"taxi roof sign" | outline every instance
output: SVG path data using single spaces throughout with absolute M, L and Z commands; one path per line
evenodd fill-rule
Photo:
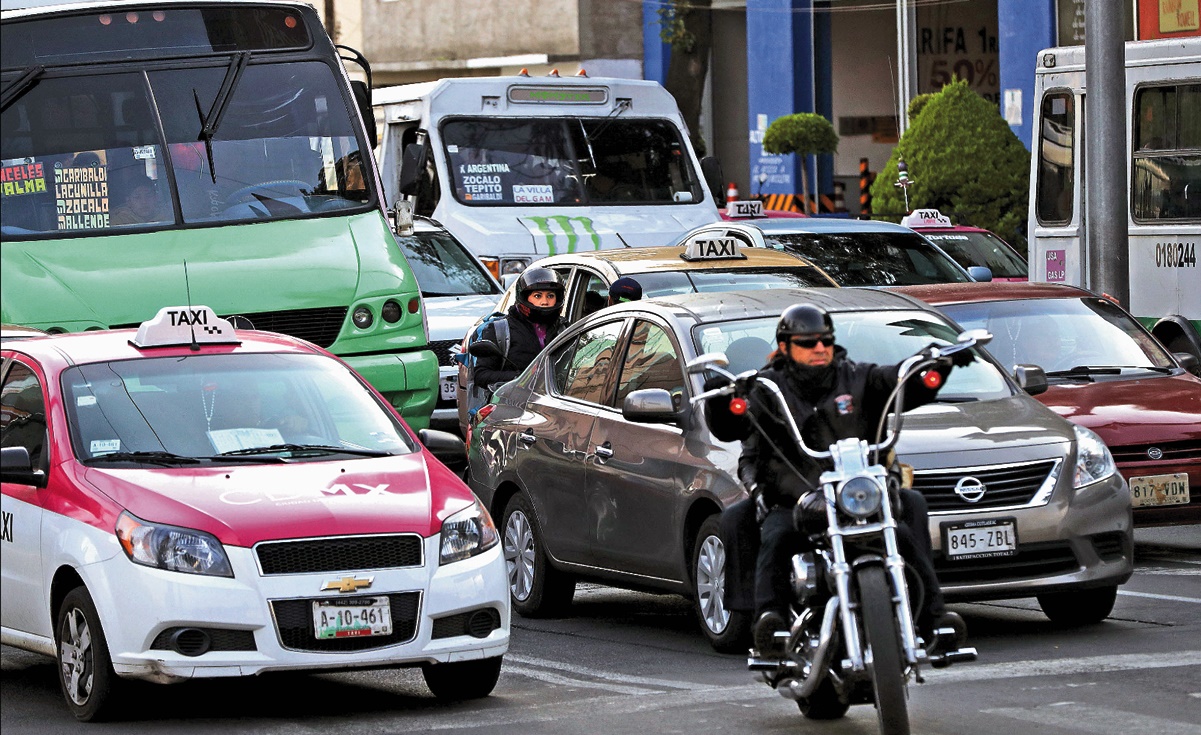
M 732 200 L 727 202 L 726 207 L 726 216 L 733 218 L 757 218 L 763 216 L 763 205 L 762 201 L 756 200 Z
M 706 236 L 695 238 L 687 242 L 684 253 L 679 256 L 686 261 L 696 261 L 734 259 L 746 259 L 746 255 L 741 252 L 742 243 L 740 239 L 731 235 L 724 236 Z
M 173 306 L 161 308 L 155 317 L 141 324 L 131 344 L 139 348 L 208 344 L 241 344 L 229 320 L 218 317 L 209 306 Z
M 902 225 L 908 227 L 952 227 L 954 226 L 950 218 L 944 215 L 938 209 L 919 209 L 906 216 L 900 221 Z

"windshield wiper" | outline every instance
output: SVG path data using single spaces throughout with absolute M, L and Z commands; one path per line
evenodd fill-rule
M 7 109 L 10 105 L 22 96 L 29 90 L 45 71 L 45 67 L 41 65 L 36 65 L 27 68 L 21 75 L 5 87 L 0 94 L 0 111 Z
M 212 146 L 212 142 L 230 99 L 250 58 L 250 52 L 240 52 L 234 56 L 227 70 L 221 86 L 207 115 L 203 114 L 198 94 L 195 89 L 193 91 L 197 112 L 201 122 L 201 129 L 197 139 L 204 142 L 213 183 L 216 184 L 216 178 Z
M 285 452 L 320 452 L 349 454 L 359 456 L 375 457 L 390 456 L 390 452 L 378 450 L 356 449 L 326 445 L 284 443 L 261 447 L 255 447 L 228 451 L 220 453 L 216 457 L 233 457 Z
M 107 453 L 82 460 L 86 463 L 101 461 L 132 461 L 163 465 L 186 464 L 198 464 L 202 459 L 189 456 L 183 456 L 164 451 L 128 451 Z
M 1052 371 L 1045 373 L 1047 378 L 1058 377 L 1075 378 L 1088 380 L 1095 375 L 1120 375 L 1123 368 L 1108 366 L 1092 366 L 1083 365 L 1079 366 L 1075 366 L 1068 370 Z
M 959 403 L 978 402 L 980 399 L 976 397 L 968 396 L 946 396 L 946 397 L 939 395 L 935 400 L 936 403 Z

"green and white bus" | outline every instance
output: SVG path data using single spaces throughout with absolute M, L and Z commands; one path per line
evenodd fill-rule
M 312 7 L 298 2 L 181 0 L 46 4 L 45 0 L 2 0 L 0 19 L 0 320 L 58 333 L 135 326 L 172 303 L 207 304 L 238 326 L 280 332 L 308 340 L 337 354 L 381 392 L 416 430 L 425 427 L 436 400 L 438 365 L 427 344 L 424 310 L 417 283 L 388 226 L 365 118 L 373 129 L 368 86 L 351 80 Z

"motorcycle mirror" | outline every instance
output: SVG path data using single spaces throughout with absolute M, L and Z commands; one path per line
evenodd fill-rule
M 972 341 L 979 346 L 988 344 L 994 336 L 985 329 L 970 329 L 958 335 L 957 341 L 961 343 Z
M 729 361 L 724 353 L 713 352 L 711 353 L 705 353 L 693 359 L 686 363 L 686 368 L 689 373 L 696 373 L 701 372 L 712 367 L 718 367 L 723 368 L 728 367 Z

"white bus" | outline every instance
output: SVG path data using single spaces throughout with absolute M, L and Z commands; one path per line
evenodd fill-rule
M 1201 274 L 1196 259 L 1201 238 L 1201 37 L 1126 43 L 1125 47 L 1127 131 L 1127 216 L 1129 232 L 1129 304 L 1123 304 L 1171 350 L 1201 356 Z M 1077 47 L 1044 49 L 1038 56 L 1035 87 L 1035 138 L 1031 160 L 1029 263 L 1031 280 L 1084 285 L 1088 258 L 1084 218 L 1089 187 L 1083 159 L 1083 141 L 1089 128 L 1085 116 L 1085 48 Z
M 374 104 L 383 124 L 379 156 L 386 198 L 394 203 L 409 195 L 416 214 L 434 217 L 473 251 L 497 277 L 522 271 L 530 262 L 546 255 L 605 248 L 670 244 L 691 228 L 719 220 L 713 185 L 720 185 L 715 172 L 703 177 L 675 99 L 657 82 L 628 79 L 548 76 L 535 78 L 520 76 L 457 78 L 373 90 Z

